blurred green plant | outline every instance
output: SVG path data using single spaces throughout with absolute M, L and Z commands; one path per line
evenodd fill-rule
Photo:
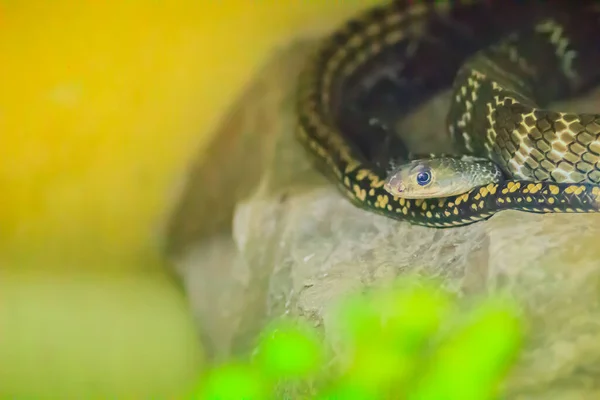
M 350 298 L 337 310 L 335 323 L 342 351 L 337 351 L 335 363 L 328 359 L 317 330 L 297 321 L 283 319 L 266 328 L 251 360 L 244 362 L 231 362 L 213 369 L 204 377 L 194 398 L 205 400 L 256 400 L 278 398 L 274 395 L 277 385 L 283 382 L 323 381 L 311 398 L 317 400 L 331 400 L 335 399 L 364 400 L 402 399 L 411 400 L 485 400 L 498 398 L 501 384 L 522 346 L 523 330 L 516 305 L 507 300 L 485 298 L 476 307 L 459 307 L 458 300 L 431 285 L 410 281 L 401 287 Z

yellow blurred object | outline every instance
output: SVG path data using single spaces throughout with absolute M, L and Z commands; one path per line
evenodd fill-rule
M 316 27 L 332 26 L 357 10 L 379 1 L 324 2 L 320 1 L 118 1 L 98 2 L 78 1 L 0 0 L 0 74 L 2 81 L 0 95 L 0 261 L 2 267 L 0 317 L 0 381 L 8 383 L 0 397 L 81 398 L 87 393 L 105 398 L 160 398 L 194 377 L 201 364 L 195 332 L 181 300 L 175 300 L 171 281 L 147 278 L 148 271 L 161 268 L 156 242 L 186 165 L 203 146 L 226 109 L 271 50 Z
M 153 277 L 143 277 L 138 275 L 77 273 L 61 274 L 39 271 L 2 274 L 2 289 L 0 293 L 0 378 L 0 399 L 172 399 L 190 390 L 197 379 L 202 362 L 202 351 L 185 303 L 175 288 Z
M 138 269 L 139 255 L 151 250 L 180 176 L 189 160 L 203 144 L 229 103 L 251 77 L 255 69 L 274 46 L 284 44 L 312 24 L 335 23 L 366 3 L 362 2 L 253 2 L 237 1 L 205 2 L 191 1 L 165 2 L 146 1 L 102 2 L 52 1 L 0 1 L 0 55 L 0 76 L 4 77 L 0 97 L 0 131 L 4 140 L 0 150 L 0 192 L 3 200 L 0 209 L 0 251 L 5 262 L 15 268 L 24 260 L 37 262 L 39 256 L 58 261 L 52 268 L 78 269 L 81 262 L 99 264 L 96 268 L 107 268 L 107 259 L 127 259 Z

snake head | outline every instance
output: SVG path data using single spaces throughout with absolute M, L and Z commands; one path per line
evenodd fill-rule
M 502 178 L 502 174 L 499 168 L 491 161 L 482 159 L 451 157 L 442 157 L 429 159 L 413 160 L 399 166 L 388 175 L 383 188 L 393 196 L 410 199 L 447 197 L 465 193 L 478 186 L 499 182 Z

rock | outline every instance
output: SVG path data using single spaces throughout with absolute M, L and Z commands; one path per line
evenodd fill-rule
M 336 336 L 330 321 L 332 306 L 352 292 L 389 285 L 410 273 L 429 280 L 437 278 L 444 288 L 458 294 L 463 300 L 475 302 L 489 294 L 503 294 L 519 301 L 529 324 L 529 340 L 523 355 L 506 385 L 510 399 L 596 399 L 600 391 L 600 310 L 599 306 L 600 260 L 600 214 L 561 214 L 541 215 L 504 211 L 481 223 L 445 230 L 420 227 L 374 215 L 351 205 L 314 167 L 293 133 L 293 83 L 309 44 L 296 44 L 276 55 L 261 72 L 223 124 L 206 159 L 191 171 L 167 234 L 168 257 L 183 280 L 206 343 L 217 358 L 248 352 L 266 321 L 281 315 L 300 316 L 323 328 L 328 340 Z M 425 139 L 413 146 L 426 144 L 444 132 L 443 123 L 448 103 L 448 92 L 418 110 L 399 126 L 400 130 Z M 563 109 L 589 110 L 594 105 L 589 98 L 559 105 Z M 592 98 L 600 98 L 600 90 Z

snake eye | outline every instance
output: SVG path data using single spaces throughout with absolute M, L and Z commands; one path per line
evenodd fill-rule
M 430 183 L 431 179 L 431 173 L 428 171 L 424 171 L 426 172 L 421 172 L 417 174 L 416 179 L 417 182 L 420 186 L 424 186 Z

